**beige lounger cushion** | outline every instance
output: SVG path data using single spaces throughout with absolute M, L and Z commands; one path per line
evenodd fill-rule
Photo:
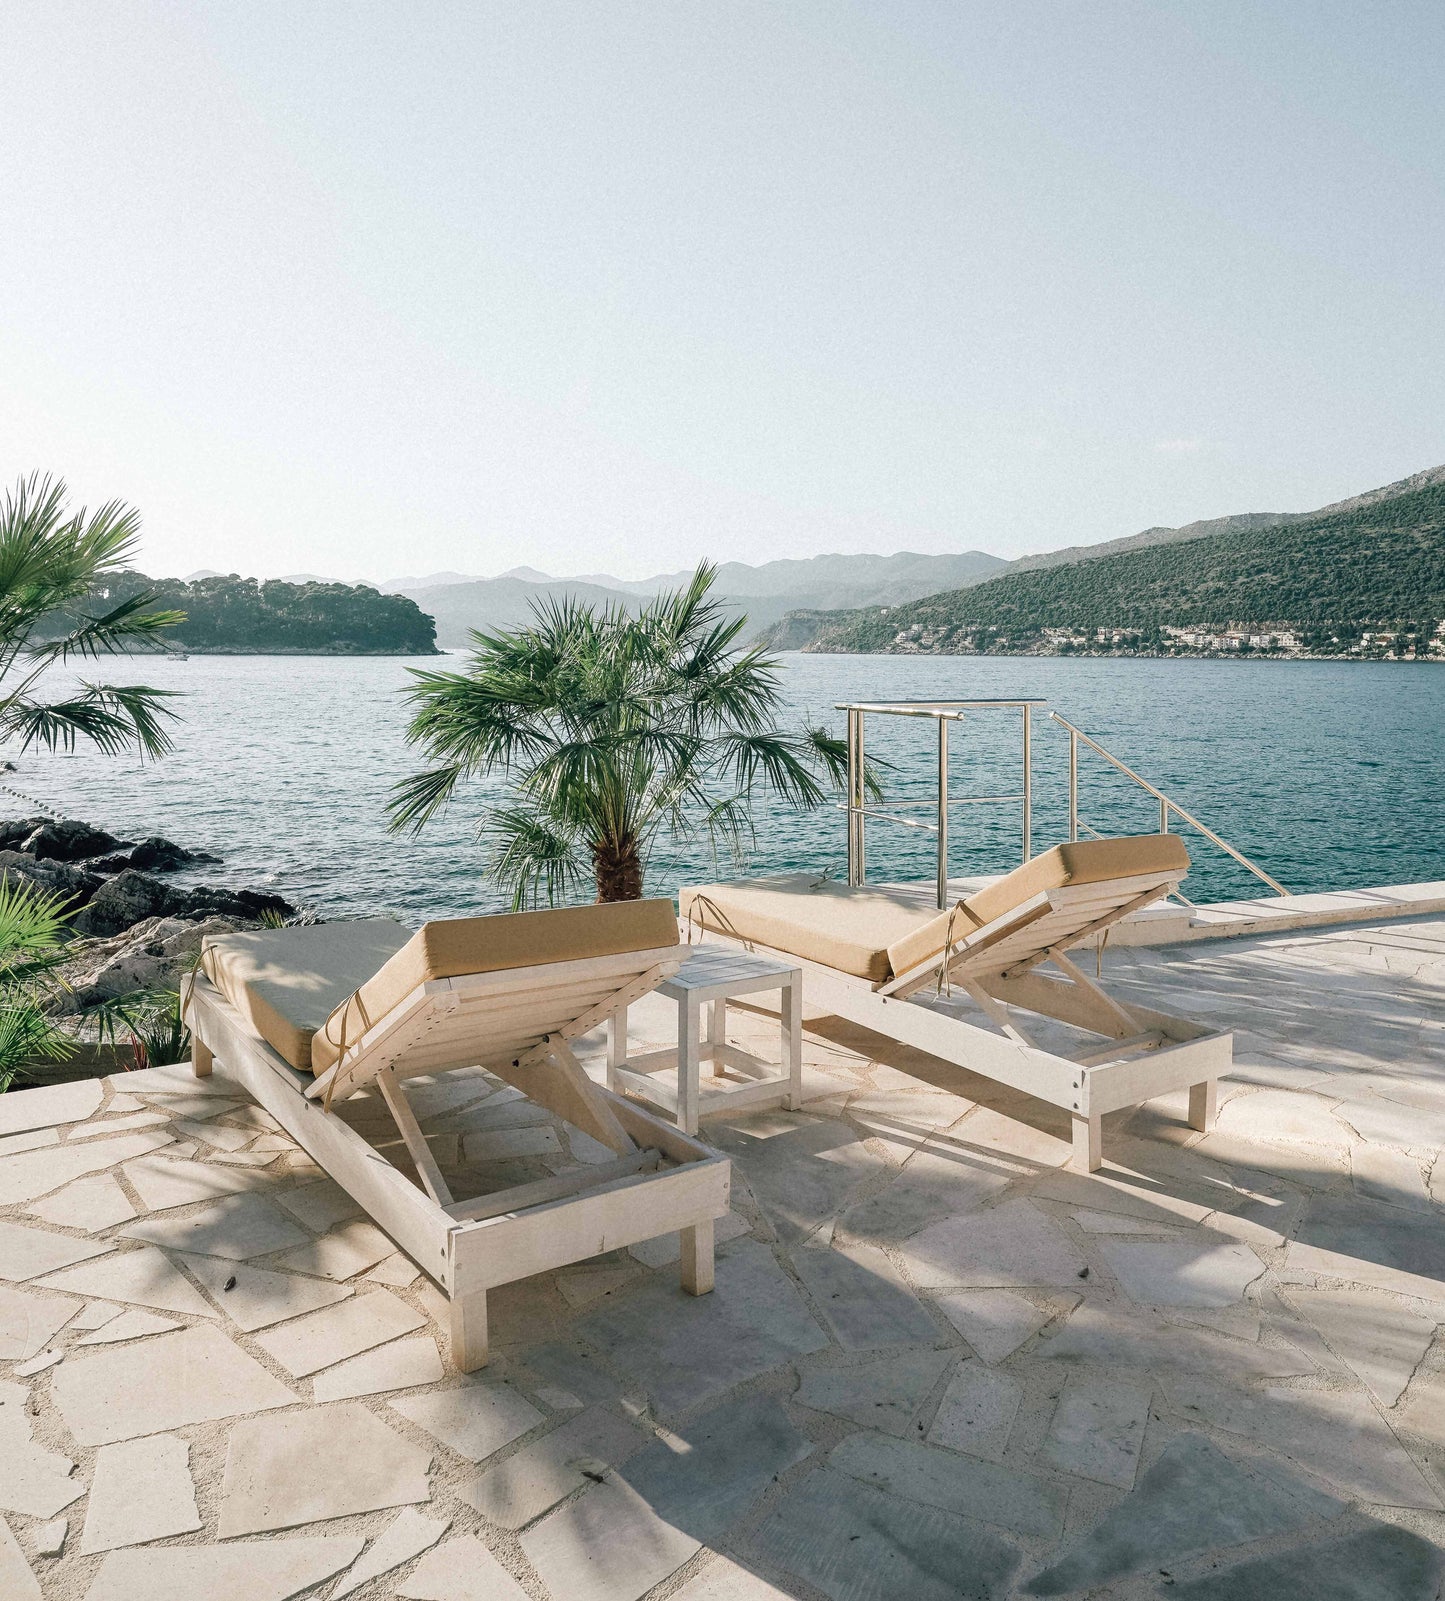
M 761 944 L 879 984 L 889 976 L 888 947 L 932 920 L 933 914 L 915 898 L 868 887 L 856 888 L 812 874 L 791 874 L 682 889 L 679 898 L 684 922 Z
M 1060 844 L 960 903 L 952 913 L 921 909 L 916 897 L 868 887 L 857 888 L 809 874 L 794 874 L 686 888 L 679 893 L 683 921 L 768 947 L 880 984 L 942 951 L 951 920 L 955 940 L 994 920 L 1044 890 L 1154 873 L 1183 875 L 1190 863 L 1187 848 L 1177 835 L 1146 835 Z
M 335 1008 L 409 942 L 411 931 L 393 920 L 380 918 L 292 928 L 233 933 L 206 939 L 200 969 L 252 1027 L 290 1065 L 302 1071 L 310 1071 L 312 1038 Z
M 1155 834 L 1064 843 L 1050 849 L 961 902 L 952 912 L 942 912 L 889 947 L 887 953 L 893 974 L 902 974 L 942 951 L 952 922 L 952 936 L 955 941 L 1009 913 L 1043 891 L 1153 874 L 1182 876 L 1191 864 L 1187 849 L 1179 835 Z
M 670 900 L 656 899 L 429 922 L 335 1008 L 311 1044 L 311 1068 L 318 1076 L 337 1060 L 343 1038 L 348 1046 L 426 981 L 662 948 L 679 944 L 677 920 Z

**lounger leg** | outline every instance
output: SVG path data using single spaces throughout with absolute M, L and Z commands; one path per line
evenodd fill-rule
M 1188 1124 L 1193 1130 L 1206 1131 L 1213 1126 L 1217 1107 L 1217 1080 L 1211 1080 L 1189 1087 Z
M 193 1075 L 199 1078 L 209 1076 L 213 1073 L 214 1057 L 211 1051 L 192 1030 L 192 1061 Z
M 488 1335 L 487 1292 L 483 1290 L 461 1297 L 454 1297 L 450 1303 L 450 1325 L 451 1355 L 460 1372 L 470 1372 L 485 1366 L 488 1361 Z
M 678 1077 L 677 1091 L 678 1099 L 676 1119 L 678 1128 L 685 1134 L 694 1135 L 698 1132 L 698 1108 L 700 1088 L 700 1002 L 695 993 L 690 993 L 679 1002 Z
M 801 972 L 796 972 L 783 984 L 781 993 L 783 1061 L 787 1079 L 785 1106 L 792 1111 L 803 1107 L 802 1081 L 802 1041 Z
M 622 1007 L 608 1018 L 607 1029 L 606 1083 L 609 1090 L 617 1091 L 618 1086 L 616 1074 L 618 1069 L 626 1065 L 628 1050 L 628 1007 Z
M 1101 1114 L 1089 1116 L 1075 1115 L 1073 1119 L 1073 1155 L 1070 1165 L 1074 1170 L 1089 1172 L 1097 1171 L 1102 1165 Z
M 681 1286 L 687 1293 L 697 1296 L 710 1292 L 714 1287 L 714 1219 L 708 1219 L 680 1231 Z

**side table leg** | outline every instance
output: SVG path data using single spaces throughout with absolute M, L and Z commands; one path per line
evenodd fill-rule
M 708 1020 L 705 1040 L 710 1048 L 726 1044 L 726 1030 L 727 1000 L 725 996 L 708 1003 Z M 710 1056 L 711 1060 L 716 1060 L 715 1056 Z
M 694 1135 L 698 1132 L 698 1106 L 700 1087 L 700 1002 L 695 994 L 690 993 L 678 1005 L 679 1038 L 678 1043 L 677 1125 L 685 1134 Z
M 685 1292 L 696 1296 L 710 1292 L 714 1287 L 714 1219 L 680 1230 L 680 1268 L 681 1286 Z
M 782 1012 L 783 1060 L 788 1082 L 785 1104 L 788 1109 L 797 1110 L 803 1107 L 802 1078 L 802 1041 L 801 972 L 795 971 L 784 983 L 781 990 Z
M 623 1007 L 609 1017 L 607 1025 L 606 1083 L 609 1090 L 617 1090 L 616 1070 L 626 1064 L 628 1049 L 628 1009 Z

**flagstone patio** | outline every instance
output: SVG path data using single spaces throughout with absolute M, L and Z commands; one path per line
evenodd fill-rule
M 720 1235 L 716 1293 L 694 1300 L 678 1290 L 672 1239 L 512 1285 L 492 1295 L 493 1365 L 465 1379 L 450 1367 L 440 1293 L 227 1078 L 163 1069 L 0 1096 L 0 1598 L 16 1601 L 283 1601 L 292 1597 L 466 1601 L 719 1601 L 1184 1596 L 1196 1601 L 1431 1601 L 1445 1575 L 1445 1163 L 1445 918 L 1229 942 L 1109 951 L 1104 972 L 1122 995 L 1235 1029 L 1237 1066 L 1211 1133 L 1188 1130 L 1181 1096 L 1115 1118 L 1102 1173 L 1072 1174 L 1061 1113 L 831 1019 L 809 1019 L 805 1110 L 719 1118 L 703 1133 L 734 1159 L 734 1211 Z M 478 1072 L 413 1083 L 413 1102 L 438 1162 L 467 1194 L 608 1154 Z M 672 1012 L 655 998 L 634 1010 L 634 1027 L 664 1044 Z M 729 1020 L 741 1044 L 766 1049 L 768 1020 L 735 1006 Z M 386 1120 L 362 1097 L 340 1113 L 383 1140 Z

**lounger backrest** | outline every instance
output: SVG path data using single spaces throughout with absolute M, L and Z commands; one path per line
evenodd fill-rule
M 458 1049 L 468 1049 L 476 1061 L 557 1030 L 627 982 L 627 976 L 673 954 L 680 965 L 679 933 L 672 902 L 662 899 L 566 908 L 428 923 L 334 1011 L 312 1041 L 312 1068 L 319 1076 L 396 1013 L 415 1010 L 419 994 L 446 996 L 446 1005 L 473 1011 L 471 1045 L 462 1048 L 449 1030 L 429 1029 L 434 1045 L 425 1037 L 406 1054 L 406 1072 L 440 1070 L 446 1057 L 453 1066 Z
M 1175 834 L 1158 834 L 1073 842 L 1058 845 L 966 899 L 888 948 L 893 973 L 900 976 L 941 955 L 947 943 L 970 939 L 969 954 L 1000 968 L 1022 959 L 1033 950 L 1068 944 L 1070 936 L 1081 937 L 1114 905 L 1122 905 L 1158 884 L 1161 894 L 1186 874 L 1191 861 L 1185 843 Z

